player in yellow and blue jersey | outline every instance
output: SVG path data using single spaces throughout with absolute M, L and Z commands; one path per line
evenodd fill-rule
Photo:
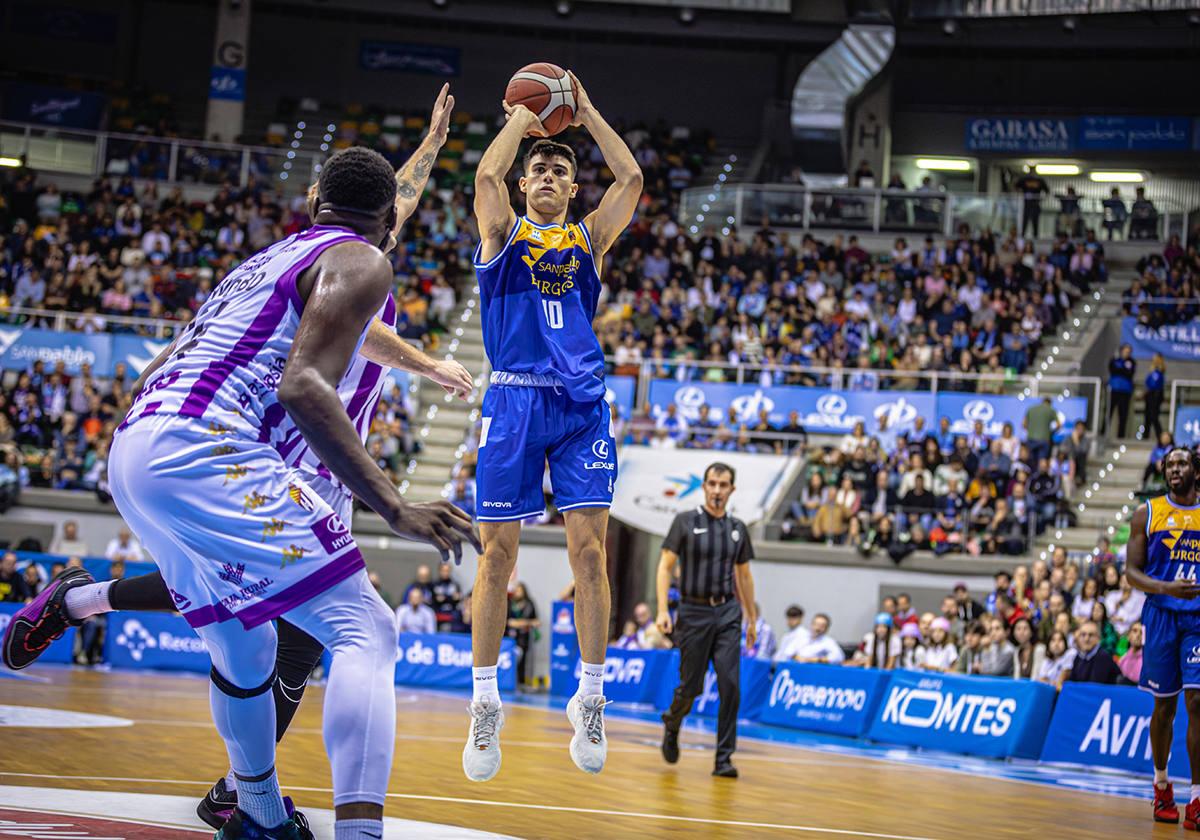
M 478 782 L 492 778 L 500 768 L 499 729 L 504 724 L 495 671 L 507 619 L 507 585 L 515 565 L 522 519 L 543 513 L 543 473 L 548 462 L 556 507 L 564 513 L 568 554 L 575 579 L 575 617 L 582 659 L 579 689 L 566 708 L 575 732 L 569 749 L 573 760 L 584 772 L 599 773 L 605 761 L 603 674 L 609 623 L 610 596 L 606 568 L 605 537 L 617 466 L 610 410 L 605 402 L 604 357 L 592 326 L 600 291 L 604 256 L 631 219 L 642 192 L 642 175 L 630 149 L 600 115 L 572 73 L 575 116 L 572 125 L 585 127 L 594 139 L 615 179 L 598 206 L 579 223 L 567 223 L 568 206 L 577 192 L 575 155 L 570 147 L 539 138 L 526 152 L 519 187 L 525 198 L 526 214 L 515 214 L 504 179 L 515 161 L 523 137 L 546 137 L 539 119 L 527 107 L 504 105 L 508 121 L 480 160 L 475 179 L 475 210 L 481 238 L 474 260 L 481 294 L 484 344 L 493 372 L 484 401 L 476 480 L 482 547 L 473 594 L 473 692 L 471 728 L 462 759 L 467 777 Z
M 1146 634 L 1139 687 L 1156 695 L 1149 731 L 1155 771 L 1153 814 L 1155 821 L 1177 823 L 1179 816 L 1167 770 L 1173 737 L 1178 694 L 1184 692 L 1189 721 L 1187 743 L 1191 772 L 1191 788 L 1184 816 L 1184 829 L 1200 831 L 1200 604 L 1197 571 L 1200 566 L 1200 500 L 1197 493 L 1197 477 L 1200 472 L 1200 456 L 1185 447 L 1176 447 L 1166 455 L 1164 471 L 1168 494 L 1151 499 L 1134 513 L 1127 550 L 1126 576 L 1131 585 L 1147 593 L 1142 619 Z

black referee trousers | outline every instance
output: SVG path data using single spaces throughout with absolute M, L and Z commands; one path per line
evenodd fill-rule
M 703 690 L 706 671 L 711 660 L 716 676 L 719 695 L 718 732 L 715 763 L 718 767 L 729 763 L 736 748 L 737 733 L 736 728 L 740 696 L 740 656 L 742 609 L 735 598 L 719 606 L 680 603 L 673 641 L 680 652 L 680 681 L 674 693 L 673 702 L 663 718 L 668 730 L 677 731 L 696 698 Z

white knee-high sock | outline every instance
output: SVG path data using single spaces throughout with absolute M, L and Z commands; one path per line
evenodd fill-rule
M 269 828 L 279 825 L 286 819 L 286 812 L 274 773 L 275 747 L 275 712 L 273 696 L 269 691 L 250 698 L 234 698 L 212 685 L 210 691 L 210 701 L 217 730 L 226 743 L 233 771 L 238 777 L 234 783 L 239 795 L 239 807 L 260 825 Z M 263 777 L 265 773 L 270 775 L 258 782 L 246 782 L 247 778 Z M 252 793 L 248 798 L 243 794 L 248 790 Z

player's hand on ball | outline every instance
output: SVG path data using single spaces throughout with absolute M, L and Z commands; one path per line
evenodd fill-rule
M 663 611 L 658 613 L 655 622 L 656 626 L 664 635 L 668 636 L 672 634 L 673 630 L 673 623 L 669 612 Z
M 402 507 L 394 520 L 388 525 L 397 535 L 432 544 L 441 553 L 443 562 L 448 562 L 453 551 L 455 565 L 461 564 L 463 540 L 468 542 L 481 554 L 482 545 L 469 516 L 451 503 L 442 501 L 408 504 Z
M 527 121 L 528 125 L 524 136 L 544 138 L 549 136 L 547 132 L 536 115 L 525 106 L 521 104 L 511 106 L 506 101 L 502 101 L 502 106 L 506 114 L 506 121 L 518 119 Z
M 581 126 L 594 109 L 589 97 L 578 78 L 573 72 L 568 70 L 568 75 L 572 82 L 575 102 L 574 117 L 569 126 L 576 127 Z
M 437 368 L 430 374 L 430 378 L 438 384 L 448 393 L 461 399 L 466 400 L 474 388 L 474 382 L 469 372 L 458 362 L 451 360 L 446 360 L 438 364 Z
M 1179 598 L 1185 600 L 1192 600 L 1200 596 L 1200 583 L 1194 580 L 1186 579 L 1177 579 L 1165 583 L 1163 589 L 1163 594 L 1172 597 Z
M 447 138 L 450 119 L 455 103 L 455 97 L 449 94 L 449 83 L 445 83 L 439 92 L 434 104 L 430 120 L 430 135 L 440 144 L 444 144 Z

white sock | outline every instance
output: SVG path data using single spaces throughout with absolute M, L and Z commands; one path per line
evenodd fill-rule
M 1190 786 L 1190 792 L 1189 803 L 1195 801 L 1200 798 L 1200 785 L 1194 784 Z
M 603 695 L 604 663 L 592 664 L 581 662 L 581 676 L 576 696 Z
M 109 580 L 75 587 L 67 591 L 64 601 L 68 613 L 72 619 L 83 619 L 95 615 L 112 611 L 108 596 L 109 590 L 115 581 Z
M 1154 783 L 1156 787 L 1165 787 L 1169 782 L 1168 772 L 1166 768 L 1161 769 L 1156 767 L 1154 770 Z
M 352 820 L 338 820 L 335 824 L 335 840 L 362 840 L 367 837 L 376 840 L 383 837 L 383 820 L 354 819 Z
M 238 779 L 238 808 L 252 818 L 256 823 L 265 828 L 275 828 L 288 819 L 278 782 L 277 774 L 273 769 L 267 778 L 257 781 L 249 781 L 245 779 Z
M 495 706 L 501 705 L 501 700 L 498 688 L 497 665 L 486 667 L 472 667 L 473 681 L 473 702 L 479 702 L 485 698 L 492 700 Z
M 235 792 L 237 791 L 237 782 L 236 775 L 230 767 L 225 777 L 225 786 L 228 791 Z

